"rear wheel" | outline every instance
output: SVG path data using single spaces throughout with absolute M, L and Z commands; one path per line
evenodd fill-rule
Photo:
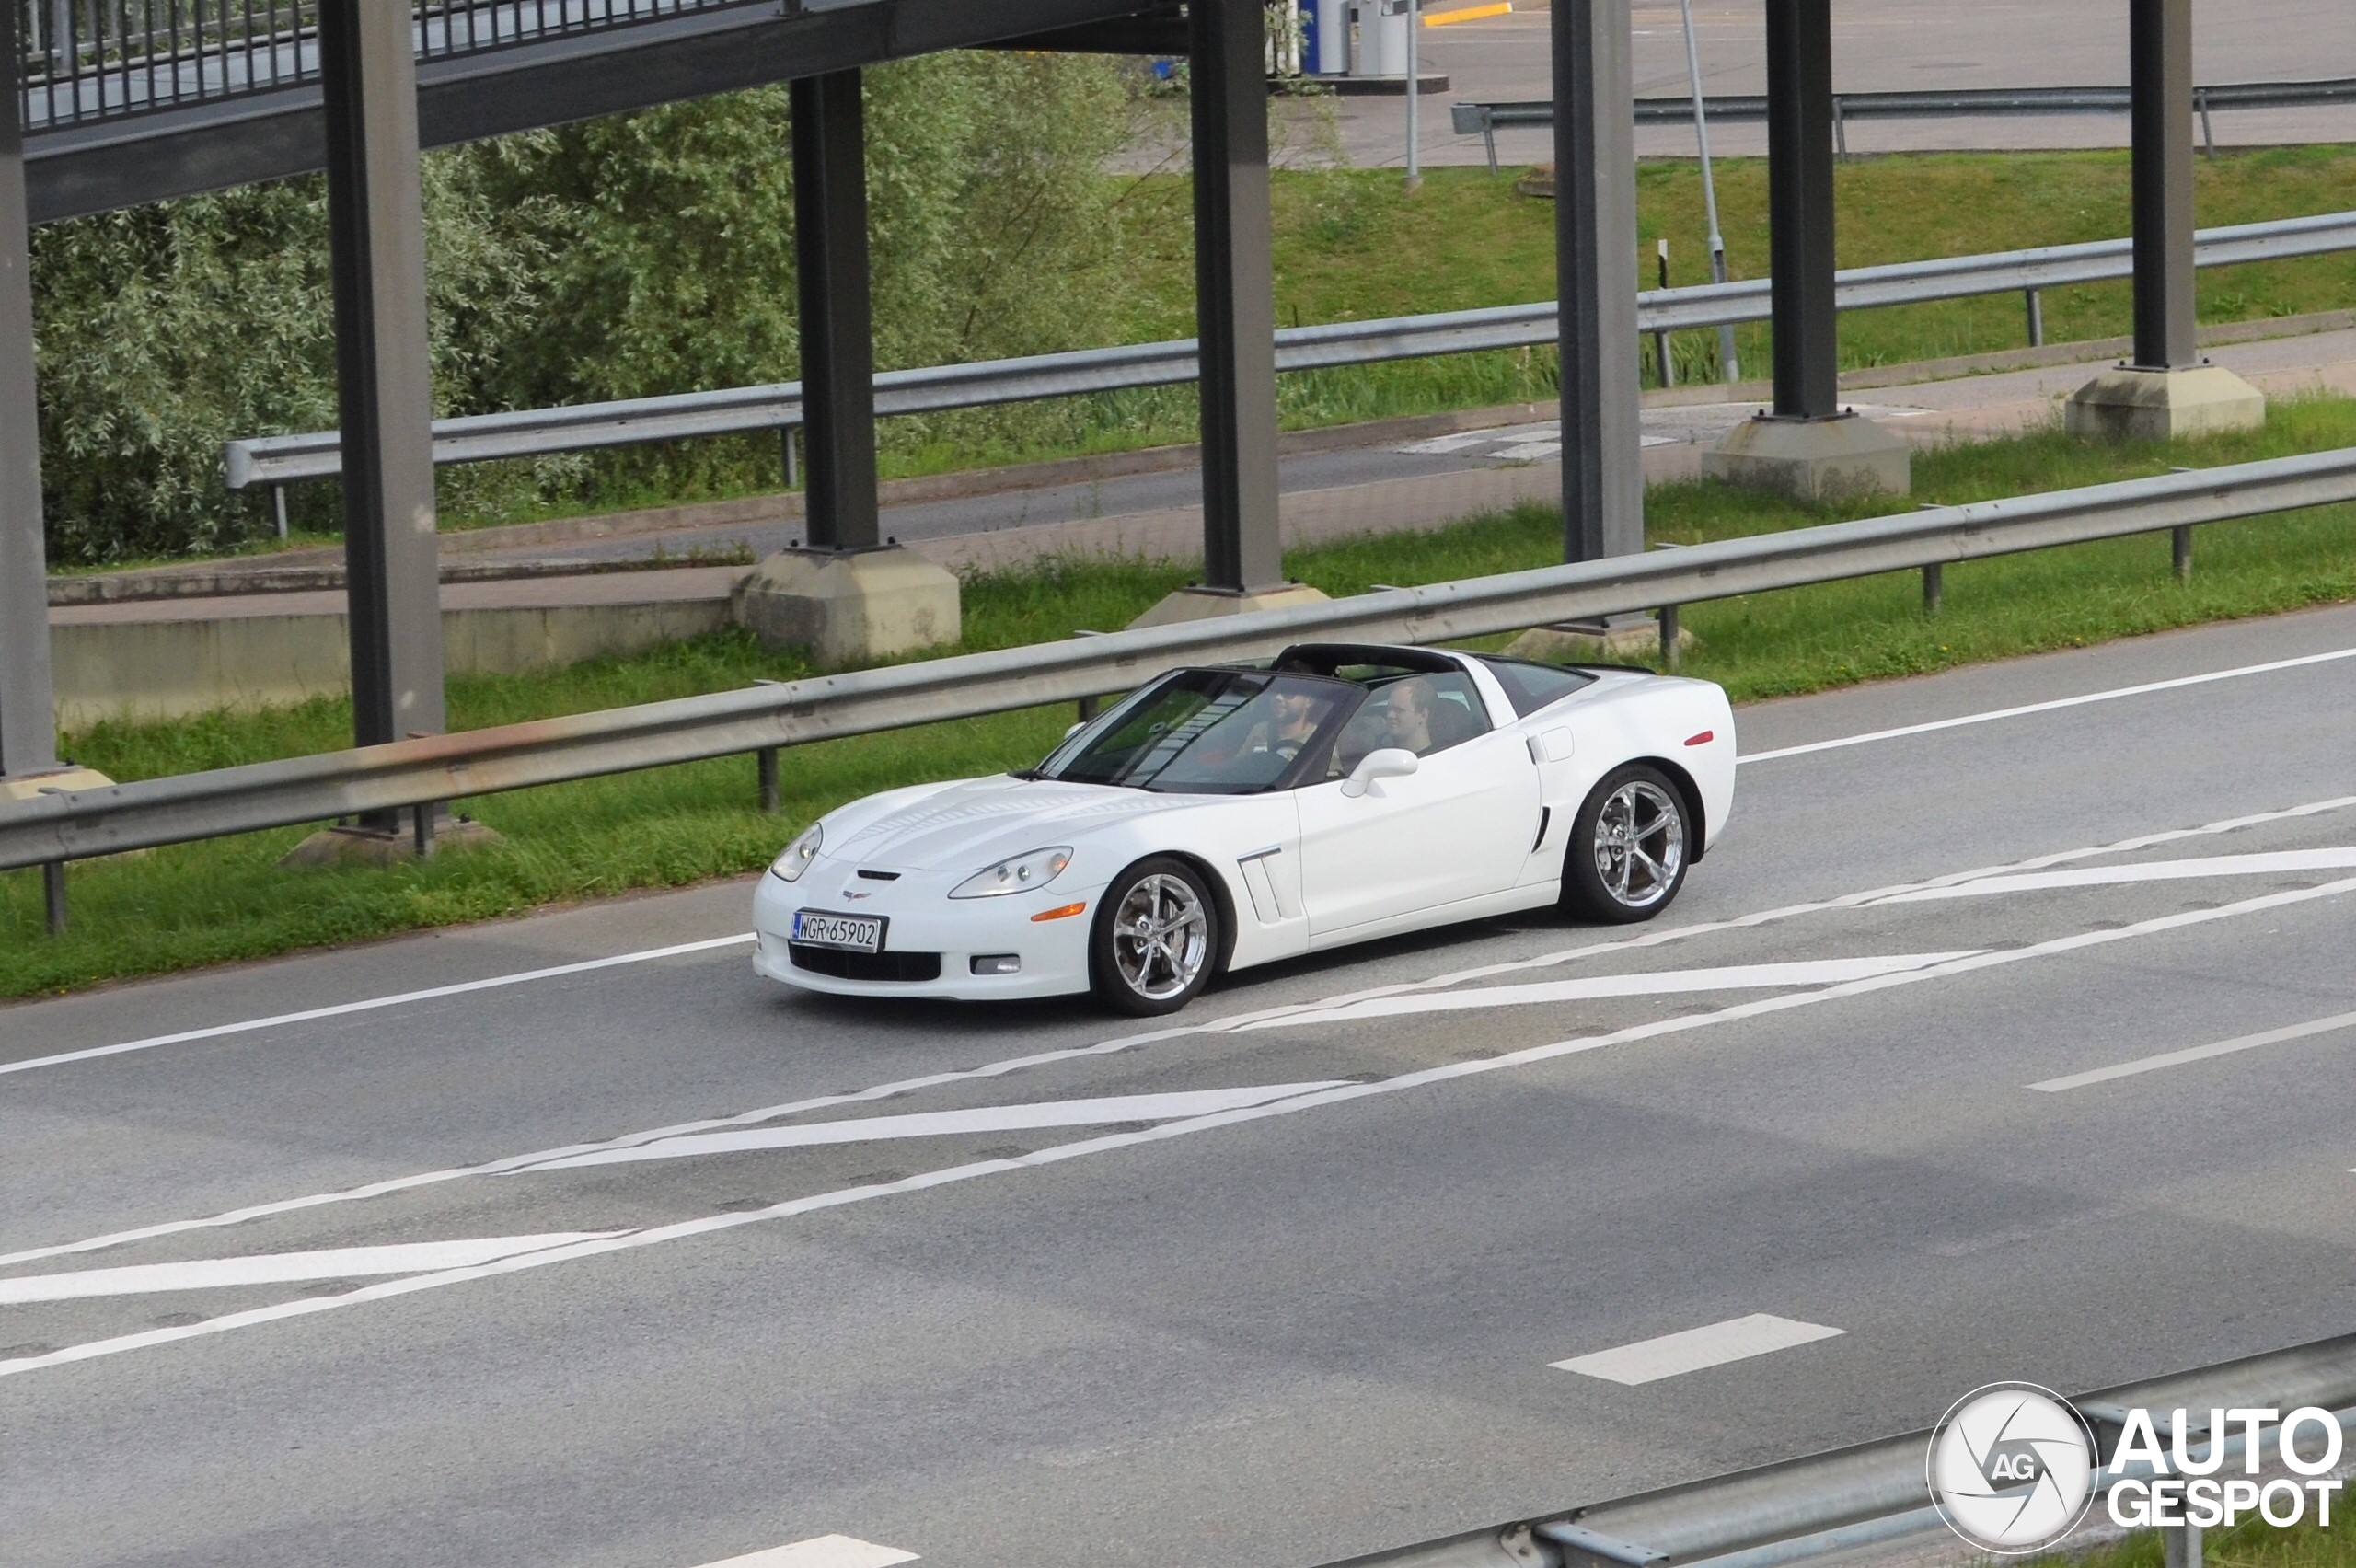
M 1183 861 L 1165 856 L 1138 862 L 1108 886 L 1091 936 L 1091 974 L 1094 993 L 1108 1009 L 1132 1016 L 1156 1016 L 1178 1011 L 1207 985 L 1219 950 L 1218 906 L 1198 872 Z
M 1610 923 L 1634 923 L 1650 919 L 1673 901 L 1684 880 L 1689 856 L 1689 818 L 1680 790 L 1662 772 L 1646 765 L 1632 764 L 1613 772 L 1598 784 L 1576 816 L 1562 884 L 1565 905 L 1588 917 Z

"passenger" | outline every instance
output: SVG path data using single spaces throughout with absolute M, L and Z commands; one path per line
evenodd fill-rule
M 1383 746 L 1407 749 L 1419 756 L 1428 755 L 1436 748 L 1431 727 L 1434 691 L 1430 681 L 1419 676 L 1399 682 L 1387 691 Z

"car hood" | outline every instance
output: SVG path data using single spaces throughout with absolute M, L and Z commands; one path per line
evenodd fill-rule
M 932 871 L 975 870 L 1031 849 L 1060 844 L 1075 846 L 1091 833 L 1136 818 L 1200 805 L 1201 798 L 1159 794 L 1132 789 L 1016 778 L 1004 775 L 952 785 L 861 823 L 839 841 L 826 844 L 826 858 L 879 869 Z

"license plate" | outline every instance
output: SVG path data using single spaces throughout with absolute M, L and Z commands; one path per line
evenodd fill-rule
M 842 915 L 802 909 L 792 917 L 791 940 L 802 944 L 870 953 L 878 953 L 882 950 L 885 922 L 883 917 Z

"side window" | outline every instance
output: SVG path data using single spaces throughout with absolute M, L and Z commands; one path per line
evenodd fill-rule
M 1329 777 L 1345 777 L 1369 751 L 1387 748 L 1407 749 L 1421 756 L 1431 755 L 1477 737 L 1490 729 L 1481 698 L 1466 674 L 1454 673 L 1414 675 L 1387 684 L 1372 695 L 1352 719 L 1335 747 Z
M 1492 657 L 1484 661 L 1503 686 L 1519 717 L 1526 717 L 1593 683 L 1594 674 L 1524 660 Z

